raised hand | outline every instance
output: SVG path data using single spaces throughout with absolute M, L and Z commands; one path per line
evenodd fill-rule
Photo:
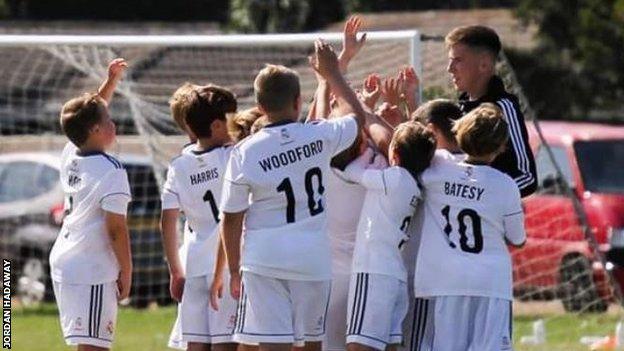
M 376 113 L 390 125 L 394 128 L 406 120 L 406 119 L 401 110 L 397 105 L 393 105 L 385 101 L 380 107 Z
M 358 16 L 352 16 L 346 21 L 343 33 L 343 45 L 342 50 L 339 56 L 340 67 L 343 72 L 346 71 L 348 64 L 354 56 L 355 57 L 364 45 L 366 40 L 366 33 L 362 34 L 358 40 L 358 34 L 362 25 L 362 19 Z
M 124 58 L 116 58 L 109 63 L 108 68 L 108 75 L 109 79 L 113 79 L 118 80 L 122 78 L 124 72 L 128 66 L 128 64 Z
M 309 60 L 310 64 L 316 73 L 317 71 L 320 76 L 326 79 L 340 73 L 339 68 L 338 60 L 336 55 L 331 46 L 320 39 L 315 41 L 315 51 L 314 56 L 310 57 Z
M 384 82 L 382 86 L 381 93 L 384 99 L 388 104 L 398 106 L 401 102 L 402 87 L 403 83 L 399 79 L 391 78 L 387 78 Z
M 373 111 L 380 97 L 381 93 L 381 81 L 380 77 L 376 74 L 370 74 L 366 79 L 364 83 L 361 95 L 363 99 L 363 103 Z
M 399 79 L 403 85 L 403 90 L 402 97 L 406 102 L 408 106 L 410 113 L 416 110 L 419 91 L 420 83 L 419 79 L 413 67 L 404 67 L 399 73 Z

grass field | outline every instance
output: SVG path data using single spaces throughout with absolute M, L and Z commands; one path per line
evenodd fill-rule
M 518 341 L 522 335 L 530 335 L 533 321 L 539 318 L 546 319 L 547 337 L 548 341 L 547 345 L 533 346 L 520 345 L 516 343 L 515 350 L 520 351 L 559 351 L 590 350 L 578 342 L 582 335 L 606 335 L 613 332 L 620 314 L 584 315 L 558 314 L 538 314 L 531 315 L 523 315 L 515 317 L 514 332 L 514 341 Z M 166 346 L 171 326 L 175 317 L 175 307 L 169 307 L 141 310 L 122 308 L 119 312 L 114 350 L 150 351 L 169 350 Z M 62 340 L 56 307 L 50 303 L 34 309 L 15 308 L 13 312 L 12 334 L 13 350 L 41 350 L 52 351 L 69 349 Z

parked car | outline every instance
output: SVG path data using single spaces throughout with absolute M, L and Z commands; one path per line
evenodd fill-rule
M 60 152 L 14 153 L 0 155 L 0 246 L 3 257 L 11 258 L 13 263 L 14 283 L 23 273 L 22 268 L 28 264 L 30 268 L 29 272 L 44 272 L 44 276 L 38 277 L 45 285 L 45 298 L 50 301 L 53 297 L 48 261 L 49 253 L 59 231 L 63 216 L 63 195 L 59 180 L 60 156 Z M 145 306 L 153 300 L 163 304 L 171 302 L 168 291 L 169 278 L 162 248 L 159 227 L 160 203 L 158 186 L 148 157 L 123 153 L 119 158 L 127 171 L 133 199 L 129 206 L 128 215 L 133 261 L 133 285 L 131 295 L 131 303 L 136 306 Z M 38 265 L 42 269 L 31 269 Z
M 624 288 L 624 127 L 590 123 L 556 122 L 539 122 L 546 141 L 563 176 L 558 177 L 545 146 L 541 141 L 534 126 L 529 126 L 530 141 L 535 154 L 539 185 L 538 192 L 523 201 L 526 219 L 527 243 L 522 249 L 514 249 L 512 253 L 514 264 L 514 287 L 516 296 L 539 298 L 561 298 L 565 309 L 569 311 L 605 311 L 613 297 L 613 291 L 608 281 L 607 269 L 613 273 L 619 286 Z M 597 242 L 599 250 L 609 260 L 605 266 L 595 254 L 583 229 L 582 222 L 574 208 L 574 203 L 564 190 L 564 182 L 570 188 L 586 214 L 589 227 Z

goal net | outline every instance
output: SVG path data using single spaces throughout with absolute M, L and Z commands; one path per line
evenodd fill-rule
M 253 105 L 253 78 L 265 63 L 283 64 L 299 71 L 305 110 L 317 84 L 307 61 L 316 38 L 323 37 L 339 49 L 340 33 L 315 34 L 198 36 L 0 36 L 0 49 L 3 59 L 0 72 L 0 252 L 13 263 L 13 290 L 21 304 L 53 300 L 47 260 L 50 248 L 57 234 L 62 213 L 62 195 L 58 182 L 59 154 L 66 140 L 59 132 L 58 115 L 63 102 L 83 92 L 95 91 L 105 76 L 108 62 L 115 57 L 125 57 L 130 65 L 110 105 L 111 114 L 118 127 L 118 141 L 112 151 L 128 170 L 133 196 L 129 214 L 134 270 L 131 304 L 140 308 L 155 303 L 162 305 L 171 304 L 168 289 L 168 274 L 158 227 L 160 212 L 160 189 L 169 160 L 178 153 L 188 140 L 176 127 L 169 113 L 168 100 L 177 87 L 188 81 L 199 84 L 214 83 L 228 87 L 237 94 L 240 111 Z M 509 89 L 519 96 L 535 148 L 540 186 L 537 195 L 524 200 L 528 240 L 524 249 L 513 249 L 516 326 L 513 339 L 521 350 L 559 349 L 555 345 L 578 345 L 581 336 L 595 336 L 615 331 L 616 322 L 621 318 L 620 296 L 611 271 L 612 265 L 604 259 L 604 242 L 598 242 L 587 221 L 581 202 L 570 181 L 571 163 L 565 151 L 543 142 L 538 121 L 527 101 L 508 61 L 502 56 L 499 71 Z M 358 89 L 368 74 L 377 72 L 381 77 L 396 76 L 399 67 L 412 64 L 423 78 L 425 97 L 454 96 L 444 69 L 447 58 L 440 38 L 422 39 L 416 31 L 369 32 L 366 46 L 350 66 L 347 78 Z M 545 326 L 547 344 L 539 345 L 541 325 Z M 519 343 L 524 336 L 526 343 L 539 343 L 532 347 Z
M 57 234 L 62 212 L 62 195 L 58 180 L 59 155 L 66 140 L 60 133 L 58 119 L 62 103 L 84 92 L 95 91 L 105 77 L 108 61 L 123 56 L 129 63 L 129 67 L 110 105 L 111 116 L 117 125 L 118 142 L 111 152 L 122 161 L 128 173 L 133 197 L 128 216 L 132 248 L 134 272 L 131 303 L 136 306 L 145 306 L 151 303 L 167 304 L 171 302 L 168 289 L 168 274 L 159 231 L 160 189 L 169 162 L 189 140 L 177 128 L 170 114 L 168 101 L 174 91 L 185 82 L 200 84 L 214 83 L 230 88 L 238 97 L 240 111 L 253 105 L 253 79 L 265 63 L 281 64 L 295 69 L 300 75 L 304 106 L 311 99 L 316 88 L 316 80 L 307 58 L 313 51 L 313 41 L 320 37 L 335 45 L 335 50 L 339 52 L 342 33 L 320 33 L 314 34 L 260 35 L 174 36 L 0 36 L 0 51 L 3 56 L 0 85 L 0 182 L 0 233 L 2 256 L 12 260 L 15 287 L 24 302 L 53 299 L 47 259 L 52 244 Z M 368 73 L 376 72 L 383 76 L 396 76 L 400 67 L 411 65 L 420 68 L 419 37 L 417 31 L 369 32 L 366 45 L 350 65 L 347 78 L 355 88 L 360 88 Z

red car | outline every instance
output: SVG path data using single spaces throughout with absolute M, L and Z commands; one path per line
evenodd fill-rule
M 540 122 L 541 131 L 563 176 L 558 176 L 547 150 L 543 145 L 534 126 L 528 125 L 531 145 L 536 158 L 539 186 L 537 193 L 523 200 L 526 218 L 527 242 L 523 248 L 512 250 L 514 269 L 514 292 L 518 298 L 561 298 L 565 309 L 569 311 L 589 311 L 598 312 L 606 310 L 609 302 L 613 300 L 616 288 L 624 287 L 624 127 L 592 123 L 550 122 Z M 588 225 L 596 240 L 598 249 L 607 259 L 605 265 L 594 253 L 590 240 L 586 236 L 573 200 L 565 190 L 564 182 L 568 184 L 586 216 Z M 609 284 L 609 270 L 618 284 Z

